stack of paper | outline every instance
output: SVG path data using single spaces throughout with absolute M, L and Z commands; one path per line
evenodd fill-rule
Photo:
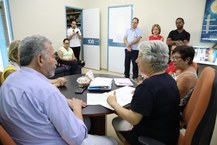
M 133 86 L 133 84 L 130 80 L 129 78 L 114 78 L 115 85 L 118 86 Z
M 101 105 L 112 110 L 115 110 L 107 103 L 107 99 L 109 95 L 113 95 L 115 91 L 116 93 L 116 98 L 118 103 L 122 106 L 124 106 L 130 103 L 132 99 L 133 93 L 135 89 L 136 88 L 130 87 L 126 87 L 128 86 L 124 87 L 114 90 L 114 91 L 111 91 L 107 93 L 97 94 L 99 93 L 87 93 L 87 105 Z
M 88 88 L 88 90 L 111 90 L 112 82 L 112 78 L 97 77 L 93 79 L 90 84 Z

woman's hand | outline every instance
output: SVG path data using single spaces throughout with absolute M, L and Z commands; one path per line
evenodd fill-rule
M 113 106 L 116 102 L 117 104 L 116 94 L 115 90 L 113 94 L 114 95 L 109 95 L 109 97 L 107 99 L 108 104 L 111 106 Z

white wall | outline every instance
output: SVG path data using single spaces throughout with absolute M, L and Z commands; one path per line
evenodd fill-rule
M 176 29 L 175 22 L 176 17 L 183 17 L 185 21 L 184 28 L 191 33 L 191 39 L 190 43 L 193 45 L 207 45 L 211 47 L 212 43 L 200 43 L 200 39 L 203 17 L 205 6 L 205 0 L 181 0 L 183 1 L 175 0 L 154 0 L 156 1 L 148 0 L 93 0 L 85 0 L 85 8 L 100 8 L 101 14 L 101 68 L 107 68 L 107 39 L 108 33 L 107 35 L 108 27 L 108 6 L 116 6 L 127 5 L 132 4 L 134 8 L 133 12 L 135 16 L 140 19 L 139 27 L 143 30 L 144 36 L 142 40 L 147 39 L 147 36 L 151 34 L 151 29 L 152 25 L 156 23 L 160 24 L 162 30 L 161 34 L 166 38 L 168 34 L 172 29 Z
M 127 5 L 132 4 L 134 8 L 134 15 L 140 19 L 139 27 L 143 30 L 144 35 L 143 40 L 152 33 L 150 31 L 153 24 L 156 23 L 160 24 L 162 29 L 162 35 L 166 38 L 168 34 L 172 29 L 176 29 L 175 24 L 175 19 L 178 17 L 183 17 L 185 21 L 185 25 L 184 28 L 191 33 L 191 39 L 190 43 L 193 45 L 213 45 L 210 43 L 206 43 L 204 44 L 200 43 L 200 39 L 202 24 L 203 17 L 205 5 L 205 0 L 181 0 L 183 1 L 175 0 L 154 0 L 156 1 L 148 0 L 9 0 L 10 8 L 11 12 L 12 24 L 15 39 L 21 39 L 29 35 L 36 34 L 40 34 L 45 36 L 49 38 L 53 43 L 55 50 L 62 44 L 62 39 L 66 36 L 65 29 L 65 6 L 71 6 L 77 8 L 100 8 L 101 18 L 101 35 L 101 68 L 107 68 L 107 41 L 108 33 L 107 35 L 108 27 L 108 6 L 116 6 Z
M 36 34 L 43 35 L 49 38 L 52 42 L 55 49 L 57 49 L 62 45 L 62 41 L 66 36 L 66 25 L 65 10 L 65 6 L 68 6 L 78 8 L 82 7 L 83 3 L 79 0 L 9 0 L 10 9 L 13 33 L 14 33 L 14 39 L 22 39 L 29 35 L 34 35 Z

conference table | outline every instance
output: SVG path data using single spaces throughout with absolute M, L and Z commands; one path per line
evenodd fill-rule
M 106 129 L 106 115 L 113 113 L 115 112 L 100 105 L 87 105 L 82 111 L 83 116 L 88 116 L 90 119 L 91 123 L 91 127 L 89 132 L 90 134 L 105 135 Z M 64 76 L 67 80 L 67 82 L 65 86 L 61 87 L 59 87 L 59 89 L 64 96 L 69 99 L 70 99 L 73 97 L 83 100 L 85 102 L 87 102 L 87 93 L 90 92 L 86 89 L 82 94 L 75 94 L 76 89 L 80 87 L 79 86 L 77 82 L 77 79 L 82 76 L 84 76 L 84 74 L 77 74 L 79 75 L 74 75 Z M 95 77 L 117 78 L 121 78 L 120 77 L 112 75 L 104 74 L 94 74 Z M 121 87 L 117 87 L 114 83 L 114 81 L 112 81 L 112 90 L 114 90 Z M 134 86 L 134 88 L 137 84 L 133 82 Z M 103 92 L 98 92 L 94 91 L 94 93 L 101 93 Z

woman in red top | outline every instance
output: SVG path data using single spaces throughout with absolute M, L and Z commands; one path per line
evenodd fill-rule
M 163 41 L 164 40 L 163 36 L 160 35 L 161 31 L 161 28 L 159 24 L 155 24 L 152 26 L 152 30 L 151 28 L 152 35 L 148 37 L 148 40 L 159 40 Z

